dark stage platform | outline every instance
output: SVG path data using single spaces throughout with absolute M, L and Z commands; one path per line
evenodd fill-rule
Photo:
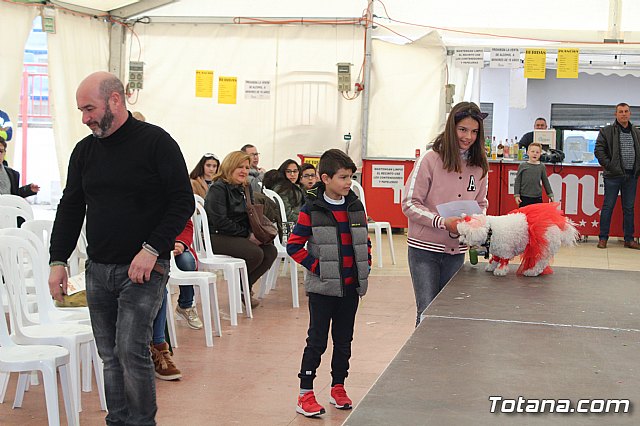
M 640 272 L 564 268 L 556 267 L 554 275 L 532 278 L 516 276 L 513 272 L 505 277 L 496 277 L 484 271 L 484 265 L 472 266 L 467 263 L 428 308 L 425 319 L 344 424 L 349 426 L 400 425 L 640 425 Z M 578 409 L 602 411 L 597 414 L 579 413 Z M 534 411 L 544 407 L 544 413 L 518 412 L 518 409 Z M 614 399 L 629 400 L 628 413 L 623 412 L 628 403 Z M 552 405 L 555 411 L 570 411 L 566 413 L 550 413 Z M 542 403 L 533 399 L 559 400 Z M 496 412 L 490 413 L 493 404 Z

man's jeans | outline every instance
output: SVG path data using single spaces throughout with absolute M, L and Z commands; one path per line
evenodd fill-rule
M 624 241 L 629 242 L 633 241 L 634 227 L 634 207 L 636 195 L 637 179 L 633 174 L 626 174 L 622 177 L 608 178 L 604 178 L 604 200 L 600 216 L 600 226 L 599 239 L 608 240 L 612 214 L 618 197 L 620 191 L 623 214 L 623 223 Z
M 464 262 L 464 254 L 458 254 L 452 255 L 424 250 L 408 247 L 408 263 L 414 289 L 417 311 L 416 326 L 420 324 L 422 314 L 427 308 L 431 302 L 458 271 Z
M 164 268 L 164 275 L 152 270 L 150 281 L 140 284 L 133 283 L 128 276 L 129 265 L 103 264 L 88 260 L 86 266 L 87 298 L 93 331 L 99 354 L 104 363 L 104 378 L 107 407 L 109 412 L 106 418 L 106 425 L 155 425 L 156 403 L 154 368 L 150 355 L 149 346 L 152 336 L 152 323 L 160 307 L 169 272 L 169 260 L 158 260 L 157 264 Z

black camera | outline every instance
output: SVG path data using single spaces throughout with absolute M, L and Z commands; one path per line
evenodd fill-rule
M 540 161 L 547 163 L 551 163 L 553 164 L 558 163 L 562 163 L 565 157 L 565 155 L 563 151 L 554 149 L 551 149 L 548 151 L 543 152 L 540 158 Z

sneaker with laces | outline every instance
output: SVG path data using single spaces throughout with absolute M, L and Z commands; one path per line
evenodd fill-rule
M 330 403 L 338 409 L 342 409 L 347 410 L 352 408 L 352 400 L 348 397 L 343 385 L 341 384 L 337 384 L 331 388 L 330 399 Z
M 165 380 L 176 380 L 182 378 L 181 372 L 174 363 L 171 356 L 168 343 L 164 342 L 156 345 L 151 344 L 150 348 L 155 370 L 155 375 L 158 379 Z
M 203 329 L 203 324 L 198 315 L 197 311 L 195 307 L 183 308 L 178 306 L 176 309 L 176 314 L 182 318 L 187 321 L 189 327 L 193 329 Z
M 317 402 L 313 391 L 310 391 L 301 396 L 298 397 L 298 401 L 296 409 L 296 412 L 300 413 L 307 417 L 312 417 L 320 415 L 325 413 L 325 409 Z

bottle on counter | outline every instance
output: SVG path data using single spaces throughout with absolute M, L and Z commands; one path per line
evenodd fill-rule
M 493 137 L 491 149 L 491 158 L 494 160 L 498 159 L 497 158 L 497 147 L 496 138 L 494 135 Z
M 497 146 L 497 157 L 499 158 L 503 158 L 504 156 L 504 146 L 502 142 L 500 142 Z
M 508 137 L 505 141 L 503 151 L 503 157 L 506 158 L 510 158 L 510 147 Z
M 485 140 L 485 149 L 487 157 L 488 159 L 491 154 L 491 138 L 489 137 L 488 136 Z

